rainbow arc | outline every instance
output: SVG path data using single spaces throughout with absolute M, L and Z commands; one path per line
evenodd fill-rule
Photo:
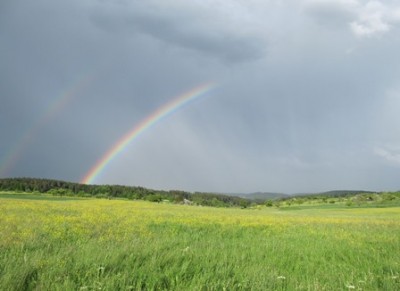
M 110 164 L 115 157 L 119 154 L 132 142 L 156 124 L 163 120 L 168 116 L 181 109 L 186 105 L 202 96 L 216 87 L 215 83 L 207 83 L 200 86 L 196 87 L 185 93 L 173 99 L 161 107 L 157 109 L 141 121 L 140 123 L 136 125 L 113 145 L 96 163 L 86 174 L 80 182 L 84 184 L 92 184 L 100 174 L 104 171 L 108 164 Z

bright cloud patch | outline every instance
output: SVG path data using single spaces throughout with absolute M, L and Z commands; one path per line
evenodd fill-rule
M 384 33 L 390 30 L 390 23 L 389 25 L 390 17 L 389 7 L 388 7 L 377 1 L 370 1 L 364 6 L 360 7 L 357 20 L 350 23 L 351 31 L 356 35 L 362 37 L 367 37 L 376 34 L 380 33 Z
M 369 37 L 389 32 L 394 26 L 400 23 L 400 5 L 386 2 L 376 1 L 342 0 L 308 0 L 304 2 L 303 7 L 305 11 L 320 23 L 328 23 L 336 25 L 345 24 L 349 26 L 351 32 L 358 37 Z
M 375 154 L 389 162 L 396 165 L 400 166 L 400 147 L 394 147 L 386 148 L 380 147 L 374 149 Z

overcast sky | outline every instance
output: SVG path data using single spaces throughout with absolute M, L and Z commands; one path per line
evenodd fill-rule
M 156 189 L 178 189 L 192 191 L 238 192 L 272 191 L 290 193 L 323 191 L 337 189 L 400 190 L 400 5 L 398 1 L 328 0 L 145 0 L 72 0 L 66 1 L 44 0 L 28 1 L 2 0 L 0 8 L 0 177 L 27 177 L 50 178 L 79 182 L 94 164 L 125 134 L 163 104 L 199 85 L 215 82 L 217 86 L 204 97 L 176 112 L 146 131 L 114 159 L 96 179 L 95 184 L 117 184 L 141 186 Z

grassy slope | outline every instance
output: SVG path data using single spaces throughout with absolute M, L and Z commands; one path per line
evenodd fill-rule
M 55 290 L 103 289 L 108 290 L 144 289 L 212 290 L 233 289 L 278 290 L 345 290 L 352 287 L 367 290 L 400 290 L 400 208 L 365 208 L 351 209 L 338 207 L 329 209 L 320 208 L 285 211 L 274 208 L 263 208 L 259 210 L 224 209 L 159 204 L 144 202 L 97 200 L 67 201 L 15 199 L 0 198 L 0 290 L 38 289 Z

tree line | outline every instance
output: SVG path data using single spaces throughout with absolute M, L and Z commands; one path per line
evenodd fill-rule
M 24 178 L 6 178 L 0 179 L 0 191 L 11 191 L 33 193 L 31 192 L 45 193 L 54 195 L 65 196 L 93 197 L 102 198 L 125 198 L 135 200 L 145 200 L 155 202 L 164 202 L 178 203 L 189 202 L 197 205 L 221 207 L 240 207 L 245 208 L 251 205 L 251 201 L 243 198 L 214 193 L 198 192 L 190 192 L 179 190 L 155 190 L 137 186 L 109 185 L 90 185 L 58 180 L 33 178 Z

